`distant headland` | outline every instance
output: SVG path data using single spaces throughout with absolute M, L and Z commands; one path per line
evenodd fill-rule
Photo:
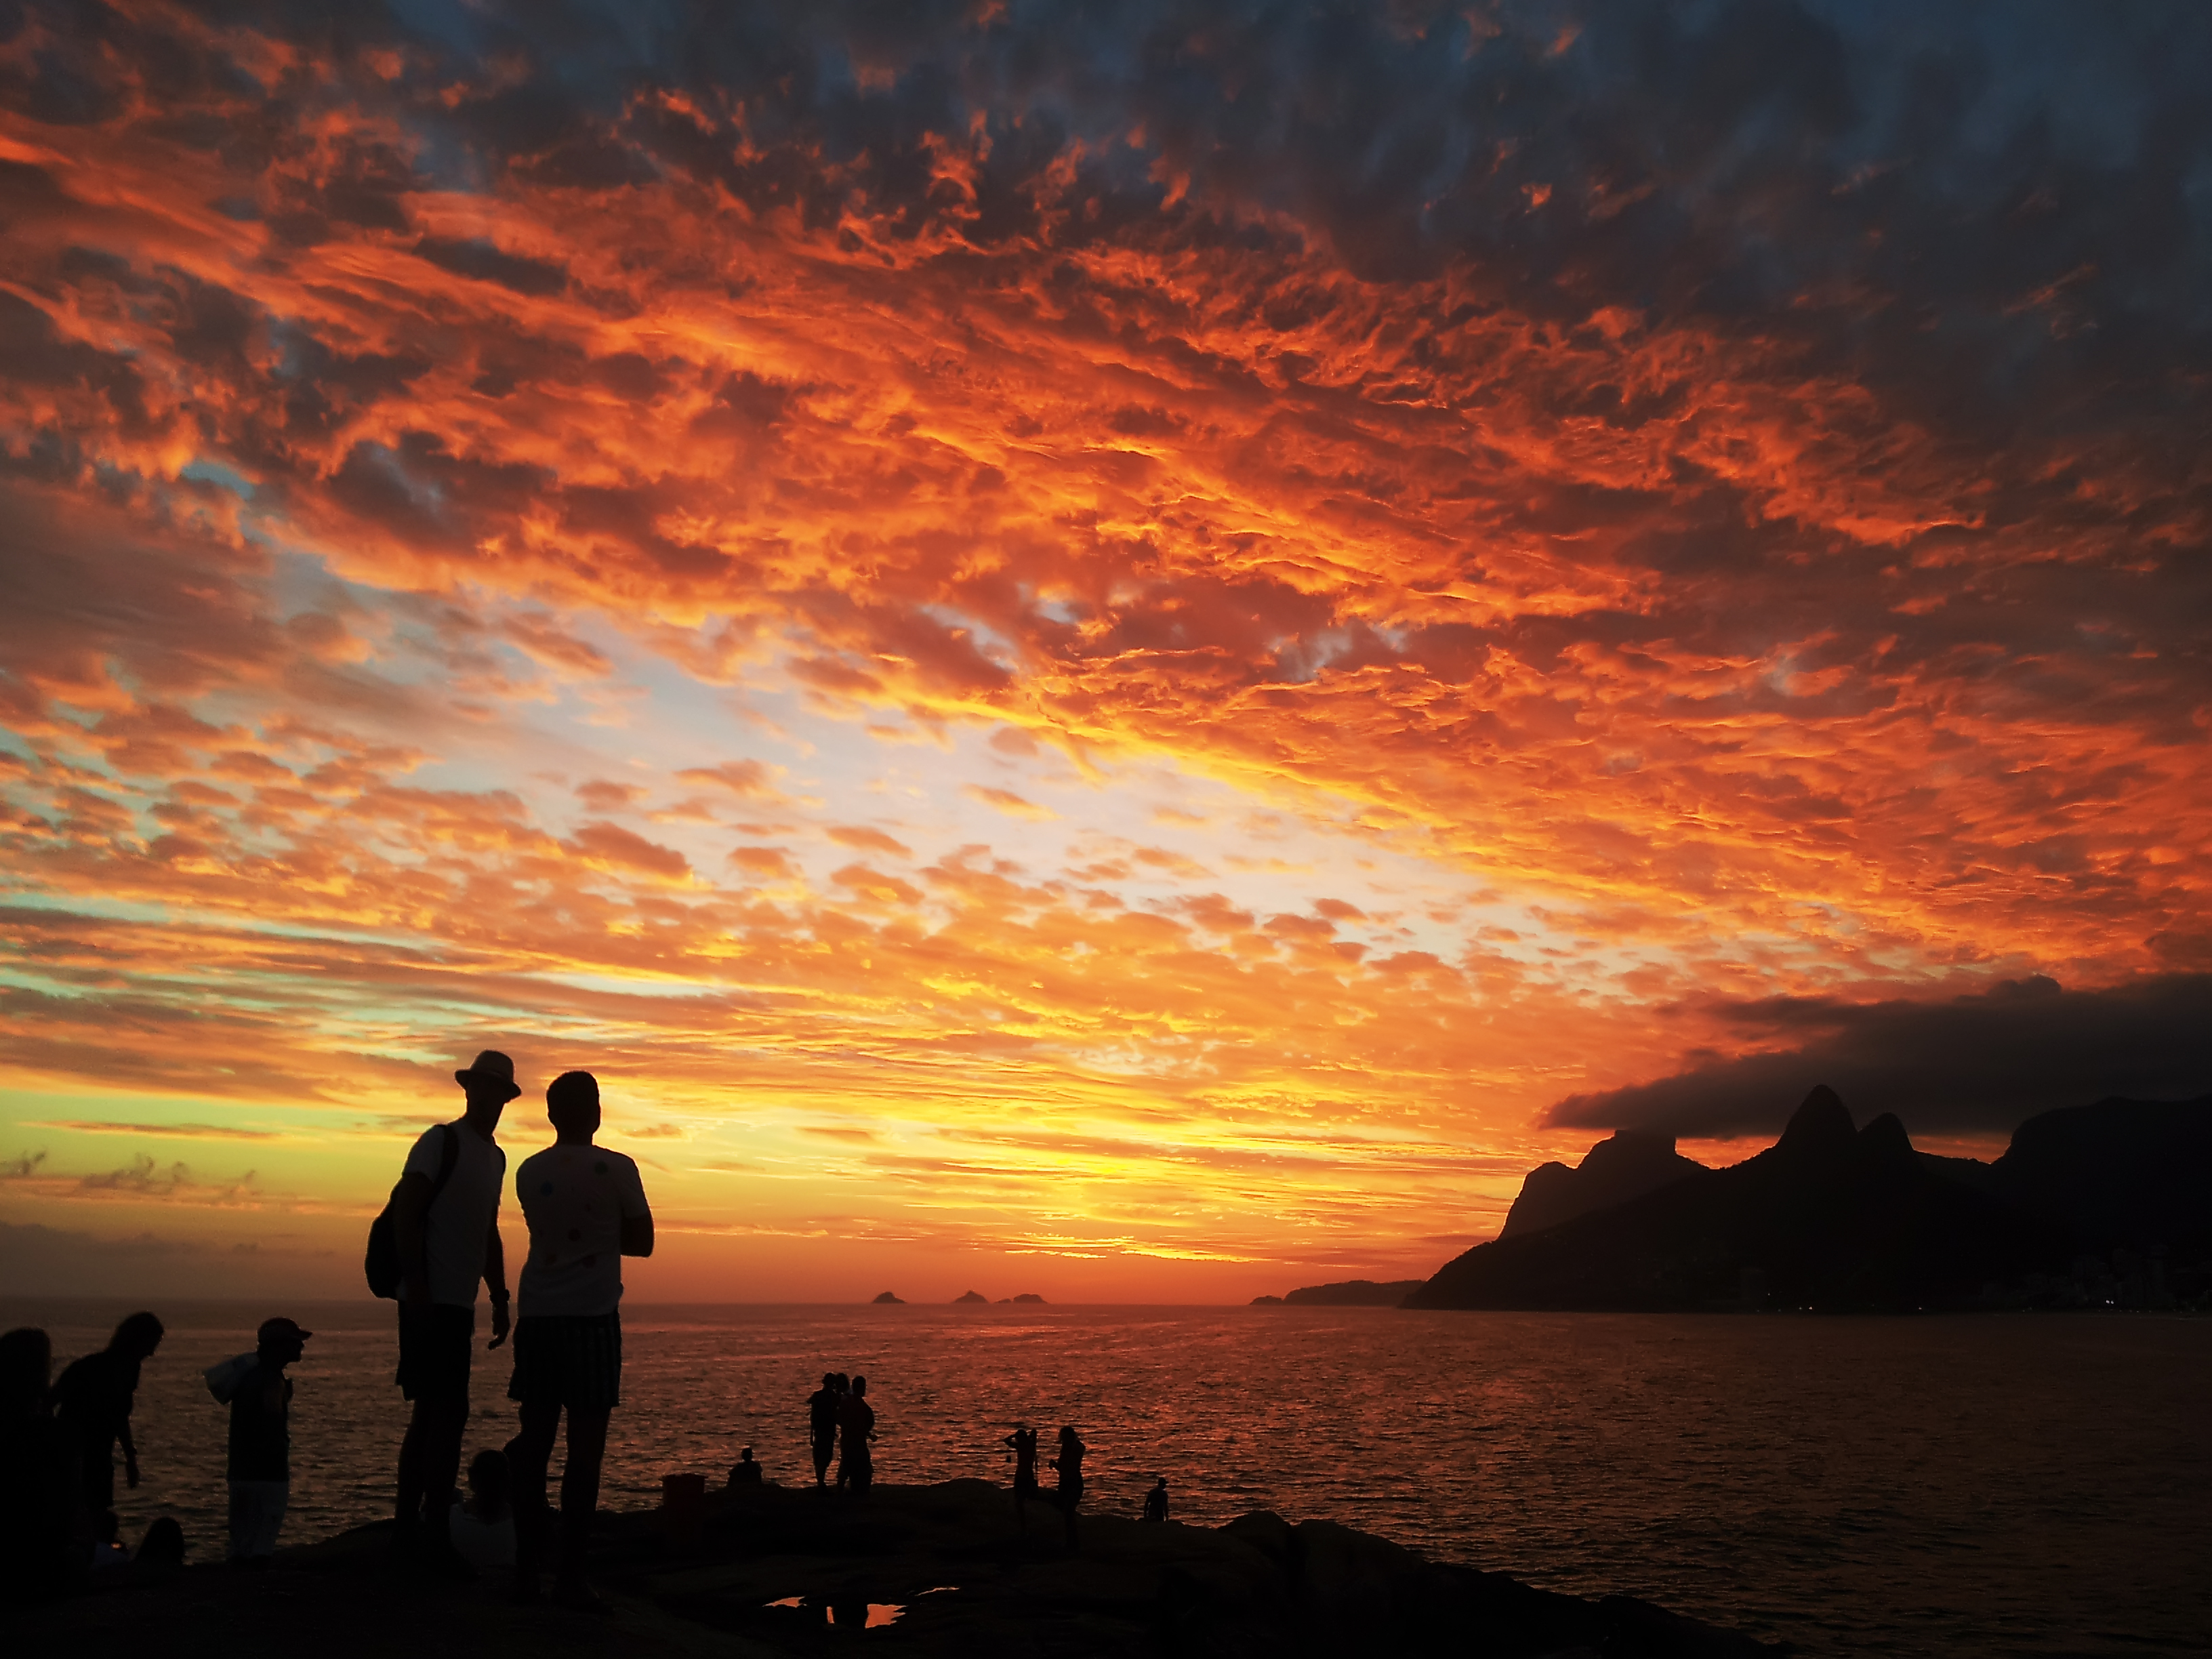
M 2181 1103 L 2115 1099 L 2043 1113 L 2019 1126 L 2005 1154 L 1990 1164 L 1917 1152 L 1898 1117 L 1883 1113 L 1860 1127 L 1833 1090 L 1820 1085 L 1807 1096 L 1773 1146 L 1734 1166 L 1714 1170 L 1680 1155 L 1668 1136 L 1623 1131 L 1595 1146 L 1577 1167 L 1552 1162 L 1530 1171 L 1498 1238 L 1470 1249 L 1424 1281 L 1348 1281 L 1255 1299 L 1261 1304 L 1526 1310 L 1901 1311 L 2098 1308 L 2212 1309 L 2212 1095 Z

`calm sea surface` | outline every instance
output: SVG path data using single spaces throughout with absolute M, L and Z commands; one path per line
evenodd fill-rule
M 997 1443 L 1013 1420 L 1077 1425 L 1092 1448 L 1086 1507 L 1131 1514 L 1156 1474 L 1170 1477 L 1178 1518 L 1214 1523 L 1255 1508 L 1337 1519 L 1449 1558 L 1576 1593 L 1626 1592 L 1819 1654 L 2124 1654 L 2212 1652 L 2212 1320 L 2078 1316 L 1875 1320 L 1135 1308 L 781 1308 L 653 1306 L 626 1310 L 625 1400 L 610 1446 L 610 1501 L 653 1502 L 665 1472 L 723 1470 L 749 1441 L 773 1480 L 806 1480 L 804 1399 L 825 1368 L 867 1374 L 879 1416 L 878 1479 L 896 1482 L 1011 1475 Z M 403 1416 L 389 1304 L 285 1307 L 318 1333 L 295 1376 L 294 1507 L 286 1535 L 295 1542 L 385 1515 Z M 124 1507 L 133 1532 L 157 1512 L 179 1515 L 202 1560 L 221 1550 L 224 1414 L 204 1391 L 200 1368 L 247 1346 L 262 1309 L 215 1304 L 158 1307 L 172 1334 L 145 1373 L 136 1420 L 146 1480 Z M 0 1302 L 0 1319 L 46 1325 L 64 1358 L 103 1345 L 120 1304 Z M 479 1350 L 470 1451 L 507 1437 L 507 1355 Z

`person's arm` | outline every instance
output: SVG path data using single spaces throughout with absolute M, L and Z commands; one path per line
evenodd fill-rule
M 402 1300 L 415 1304 L 427 1304 L 430 1299 L 427 1259 L 427 1216 L 434 1194 L 430 1179 L 417 1170 L 404 1172 L 392 1194 L 391 1207 L 402 1279 Z
M 634 1212 L 627 1204 L 619 1223 L 619 1248 L 621 1255 L 649 1258 L 654 1249 L 654 1231 L 652 1215 L 633 1164 L 630 1176 Z
M 484 1260 L 483 1278 L 489 1291 L 492 1310 L 492 1336 L 488 1346 L 494 1350 L 503 1345 L 510 1330 L 510 1302 L 504 1267 L 503 1248 L 495 1211 L 488 1229 Z
M 127 1488 L 135 1489 L 140 1485 L 140 1474 L 134 1442 L 131 1431 L 128 1405 L 119 1419 L 118 1442 L 124 1453 Z

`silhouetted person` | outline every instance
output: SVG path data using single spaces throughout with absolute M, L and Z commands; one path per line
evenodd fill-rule
M 156 1517 L 149 1525 L 131 1562 L 142 1577 L 161 1575 L 182 1566 L 186 1548 L 181 1525 L 173 1516 L 166 1515 Z
M 1023 1534 L 1026 1534 L 1026 1504 L 1039 1496 L 1036 1465 L 1038 1445 L 1038 1432 L 1018 1422 L 1013 1431 L 1001 1443 L 1012 1449 L 1014 1455 L 1013 1500 L 1018 1524 Z
M 1169 1498 L 1168 1484 L 1165 1477 L 1159 1477 L 1152 1488 L 1148 1491 L 1144 1499 L 1141 1518 L 1144 1522 L 1164 1523 L 1169 1519 Z
M 289 1502 L 289 1410 L 295 1387 L 285 1369 L 302 1357 L 305 1342 L 312 1334 L 287 1317 L 266 1320 L 258 1329 L 254 1364 L 231 1386 L 228 1454 L 229 1560 L 233 1566 L 258 1568 L 268 1565 Z
M 733 1486 L 759 1486 L 763 1483 L 762 1467 L 754 1461 L 753 1448 L 748 1445 L 742 1448 L 739 1461 L 731 1469 L 728 1483 Z
M 48 1407 L 51 1342 L 42 1329 L 21 1327 L 0 1336 L 0 1595 L 10 1602 L 44 1599 L 66 1592 L 76 1584 L 89 1556 L 92 1537 L 80 1500 L 80 1483 L 70 1451 Z
M 511 1474 L 507 1458 L 501 1450 L 488 1449 L 479 1452 L 471 1462 L 467 1472 L 468 1496 L 453 1512 L 450 1521 L 452 1540 L 459 1554 L 477 1568 L 514 1566 L 517 1557 L 517 1531 L 511 1489 Z
M 841 1451 L 837 1484 L 842 1487 L 849 1483 L 855 1492 L 865 1495 L 872 1483 L 872 1456 L 871 1442 L 874 1437 L 875 1413 L 866 1399 L 866 1378 L 857 1375 L 851 1380 L 851 1391 L 840 1407 Z
M 1077 1547 L 1076 1514 L 1085 1486 L 1082 1462 L 1087 1448 L 1071 1425 L 1060 1431 L 1057 1455 L 1050 1465 L 1058 1473 L 1054 1500 L 1063 1512 L 1067 1547 L 1072 1551 Z
M 844 1409 L 852 1392 L 851 1379 L 846 1373 L 837 1372 L 831 1375 L 831 1384 L 836 1395 L 836 1420 L 842 1424 Z M 848 1474 L 841 1459 L 834 1481 L 838 1490 L 843 1490 L 847 1485 Z
M 134 1489 L 140 1484 L 140 1473 L 130 1421 L 143 1363 L 155 1352 L 165 1333 L 161 1321 L 150 1312 L 139 1312 L 121 1321 L 106 1350 L 80 1358 L 65 1369 L 52 1390 L 54 1416 L 66 1449 L 76 1458 L 82 1500 L 96 1541 L 112 1545 L 116 1540 L 113 1451 L 118 1442 L 124 1454 L 126 1486 Z
M 522 1272 L 511 1397 L 520 1404 L 520 1431 L 509 1447 L 519 1518 L 517 1594 L 532 1596 L 549 1555 L 546 1470 L 564 1409 L 568 1422 L 554 1600 L 573 1609 L 601 1613 L 605 1607 L 584 1582 L 583 1569 L 611 1415 L 620 1395 L 622 1255 L 650 1256 L 653 1248 L 653 1224 L 635 1163 L 619 1152 L 593 1144 L 602 1120 L 599 1085 L 592 1073 L 575 1070 L 556 1077 L 545 1093 L 556 1144 L 526 1158 L 517 1172 L 517 1194 L 530 1229 L 530 1249 Z
M 808 1398 L 810 1449 L 818 1488 L 827 1485 L 828 1471 L 836 1452 L 839 1411 L 842 1397 L 836 1373 L 824 1373 L 821 1388 Z
M 454 1075 L 467 1100 L 461 1120 L 428 1129 L 414 1144 L 392 1199 L 393 1231 L 401 1267 L 398 1385 L 414 1407 L 398 1463 L 394 1545 L 449 1577 L 469 1577 L 473 1571 L 452 1548 L 447 1524 L 468 1412 L 476 1297 L 479 1282 L 489 1287 L 493 1349 L 505 1342 L 509 1328 L 508 1293 L 497 1215 L 507 1157 L 493 1138 L 505 1105 L 520 1093 L 507 1055 L 486 1050 Z

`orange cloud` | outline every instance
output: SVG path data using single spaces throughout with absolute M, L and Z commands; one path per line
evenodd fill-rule
M 2069 189 L 2063 230 L 1939 167 L 1866 189 L 1828 126 L 1699 107 L 1646 155 L 1579 44 L 1498 33 L 1445 71 L 1378 22 L 1330 73 L 1393 73 L 1390 97 L 1324 100 L 1358 129 L 1253 138 L 1243 111 L 1304 108 L 1316 46 L 1294 27 L 1266 55 L 1173 24 L 1179 91 L 1084 68 L 1048 120 L 1006 88 L 1001 52 L 1063 52 L 1018 21 L 946 29 L 860 84 L 801 13 L 774 27 L 806 73 L 769 82 L 702 40 L 680 61 L 568 64 L 524 22 L 497 60 L 389 21 L 391 74 L 321 37 L 140 7 L 112 40 L 43 13 L 0 52 L 0 498 L 1 1066 L 40 1098 L 4 1126 L 58 1146 L 40 1206 L 197 1193 L 76 1137 L 266 1135 L 281 1201 L 339 1209 L 377 1184 L 337 1126 L 428 1121 L 459 1048 L 507 1044 L 623 1080 L 691 1129 L 668 1175 L 691 1237 L 826 1237 L 1122 1261 L 1347 1263 L 1396 1238 L 1407 1259 L 1488 1224 L 1522 1164 L 1562 1148 L 1543 1111 L 1747 1042 L 1715 1000 L 1945 994 L 2037 969 L 2092 988 L 2212 961 L 2212 774 L 2191 561 L 2206 532 L 2195 325 L 2129 308 L 2200 287 L 2106 219 L 2134 195 Z M 1343 169 L 1435 130 L 1522 118 L 1491 78 L 1521 60 L 1549 64 L 1534 124 L 1389 179 Z M 1759 134 L 1753 182 L 1680 158 L 1729 132 Z M 811 1109 L 851 1120 L 831 1197 L 800 1197 L 825 1154 Z M 766 1217 L 726 1188 L 788 1181 Z M 1879 77 L 1881 45 L 1836 46 Z

